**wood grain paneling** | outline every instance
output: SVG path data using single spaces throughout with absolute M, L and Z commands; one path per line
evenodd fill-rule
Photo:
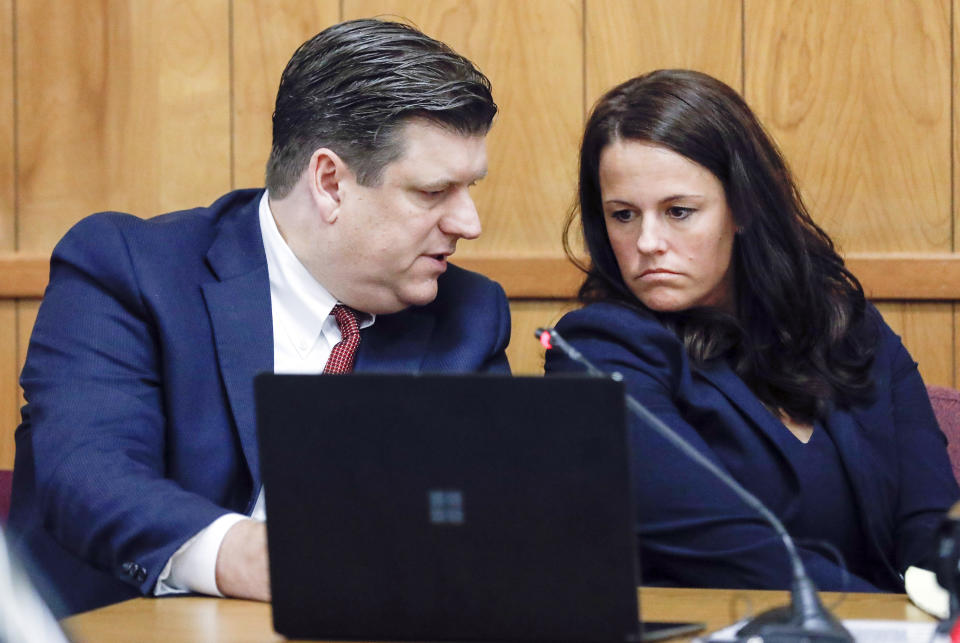
M 957 230 L 960 225 L 960 103 L 957 99 L 960 94 L 960 0 L 953 0 L 952 7 L 951 20 L 953 27 L 953 50 L 952 69 L 953 89 L 950 104 L 953 122 L 952 159 L 952 211 L 953 221 L 952 250 L 956 251 L 960 249 L 957 237 Z M 960 353 L 958 353 L 958 363 L 960 363 Z
M 953 311 L 953 303 L 878 303 L 877 307 L 887 323 L 902 339 L 905 346 L 919 366 L 919 370 L 927 385 L 955 386 L 953 359 L 954 350 Z
M 746 98 L 781 145 L 794 168 L 813 215 L 846 251 L 951 251 L 950 179 L 950 25 L 948 0 L 927 0 L 923 2 L 855 0 L 843 1 L 745 0 L 745 58 Z
M 264 185 L 265 165 L 271 149 L 272 133 L 272 114 L 281 74 L 289 59 L 299 45 L 317 33 L 339 20 L 340 11 L 339 0 L 323 0 L 315 2 L 304 2 L 300 0 L 245 0 L 233 3 L 233 126 L 234 164 L 233 187 L 259 187 Z
M 5 251 L 15 250 L 15 144 L 14 117 L 15 109 L 14 86 L 14 33 L 12 0 L 0 0 L 0 250 Z
M 16 371 L 18 379 L 15 388 L 15 392 L 17 408 L 25 402 L 22 390 L 19 385 L 19 374 L 22 370 L 26 357 L 29 341 L 41 302 L 34 300 L 23 300 L 17 302 L 16 317 L 17 336 L 16 349 Z M 20 420 L 19 413 L 15 413 L 15 422 L 10 428 L 10 436 L 13 432 Z M 13 443 L 9 439 L 0 437 L 0 443 Z
M 0 251 L 11 251 L 15 249 L 15 141 L 14 118 L 15 109 L 14 78 L 14 42 L 13 5 L 12 0 L 0 0 Z M 14 452 L 13 431 L 18 419 L 18 374 L 16 320 L 16 301 L 0 301 L 0 469 L 12 469 Z
M 0 301 L 0 469 L 9 469 L 13 467 L 14 453 L 14 431 L 19 421 L 19 411 L 20 399 L 18 379 L 20 364 L 18 357 L 17 328 L 17 303 L 13 301 Z
M 344 0 L 344 19 L 390 14 L 407 18 L 432 37 L 438 38 L 475 62 L 492 81 L 494 97 L 500 110 L 488 140 L 489 175 L 473 192 L 485 230 L 479 240 L 460 244 L 457 256 L 562 256 L 560 237 L 563 217 L 572 203 L 575 187 L 576 155 L 582 120 L 582 2 L 573 0 Z
M 17 3 L 16 23 L 18 48 L 16 77 L 18 102 L 19 183 L 18 248 L 46 253 L 72 223 L 92 211 L 107 209 L 127 210 L 143 216 L 211 201 L 230 188 L 229 0 L 180 1 L 174 0 L 110 0 L 94 3 L 65 3 L 54 0 L 35 0 Z
M 953 91 L 950 105 L 953 119 L 952 162 L 952 212 L 953 222 L 952 249 L 957 252 L 958 246 L 956 230 L 960 219 L 960 206 L 958 196 L 960 192 L 960 106 L 957 102 L 957 97 L 960 90 L 960 75 L 958 71 L 960 67 L 960 0 L 953 0 L 951 18 L 953 29 L 953 52 L 952 67 Z M 956 302 L 953 306 L 953 341 L 954 347 L 953 356 L 953 386 L 960 386 L 960 322 L 960 307 Z
M 514 375 L 543 375 L 544 351 L 533 332 L 540 327 L 547 327 L 555 325 L 565 313 L 580 306 L 576 301 L 541 301 L 515 300 L 511 303 L 512 333 L 507 353 Z
M 21 297 L 30 298 L 38 298 L 42 296 L 49 277 L 49 256 L 45 254 L 37 254 L 5 253 L 0 256 L 0 298 L 13 299 Z
M 629 0 L 586 0 L 586 79 L 588 108 L 609 88 L 634 76 L 660 68 L 689 68 L 709 73 L 741 91 L 742 64 L 741 53 L 742 38 L 741 0 L 647 0 L 640 2 Z
M 860 253 L 846 256 L 846 265 L 862 284 L 868 298 L 889 300 L 934 299 L 945 300 L 960 299 L 960 255 L 949 253 Z

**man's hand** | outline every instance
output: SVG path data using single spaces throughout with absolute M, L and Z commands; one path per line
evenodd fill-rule
M 271 600 L 265 523 L 253 520 L 242 520 L 228 530 L 220 546 L 215 567 L 216 582 L 220 591 L 226 596 L 264 601 Z

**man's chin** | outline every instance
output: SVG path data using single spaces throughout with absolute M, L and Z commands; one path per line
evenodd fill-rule
M 371 298 L 365 303 L 365 307 L 360 309 L 366 312 L 378 315 L 384 315 L 399 312 L 408 308 L 427 305 L 436 299 L 438 288 L 436 280 L 432 280 L 400 291 L 395 291 L 386 296 Z
M 436 299 L 438 292 L 437 280 L 432 280 L 431 282 L 423 284 L 403 294 L 404 307 L 419 306 L 423 306 L 432 302 Z

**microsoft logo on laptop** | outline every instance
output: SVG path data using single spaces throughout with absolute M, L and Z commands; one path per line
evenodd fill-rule
M 464 525 L 463 493 L 458 490 L 428 490 L 430 523 L 441 525 Z

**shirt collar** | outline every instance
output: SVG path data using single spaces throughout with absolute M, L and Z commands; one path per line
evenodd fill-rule
M 268 191 L 265 190 L 259 205 L 259 220 L 267 261 L 274 318 L 279 314 L 295 345 L 312 344 L 317 338 L 337 301 L 309 272 L 298 259 L 280 234 L 268 202 Z M 360 312 L 360 329 L 374 324 L 375 316 Z

